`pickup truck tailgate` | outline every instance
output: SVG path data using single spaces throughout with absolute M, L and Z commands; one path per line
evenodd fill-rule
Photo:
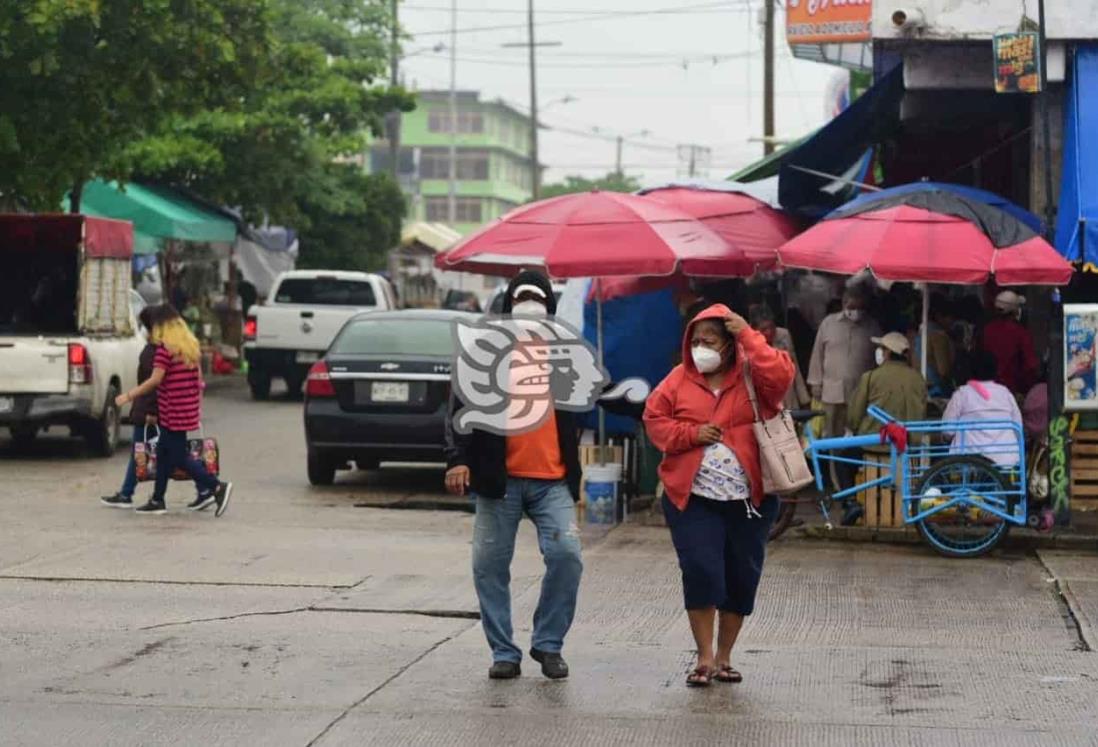
M 69 382 L 67 341 L 37 337 L 0 337 L 0 394 L 27 393 L 58 394 L 68 392 Z
M 322 352 L 326 350 L 344 323 L 362 309 L 338 306 L 327 306 L 301 307 L 290 305 L 258 307 L 256 316 L 257 322 L 256 343 L 258 347 L 280 349 Z

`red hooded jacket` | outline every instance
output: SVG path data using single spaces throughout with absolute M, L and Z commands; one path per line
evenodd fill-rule
M 647 399 L 644 421 L 649 440 L 665 454 L 658 470 L 668 498 L 679 510 L 684 510 L 688 502 L 694 478 L 701 464 L 705 446 L 696 439 L 701 426 L 710 423 L 722 428 L 722 441 L 733 450 L 749 477 L 754 505 L 758 507 L 763 499 L 761 469 L 757 443 L 752 426 L 754 418 L 743 375 L 743 361 L 748 359 L 763 418 L 773 417 L 778 411 L 795 375 L 794 366 L 788 354 L 770 347 L 759 332 L 747 327 L 738 336 L 735 364 L 727 373 L 719 393 L 715 395 L 694 365 L 691 353 L 692 328 L 700 321 L 708 319 L 729 320 L 733 313 L 724 304 L 716 304 L 699 313 L 688 325 L 683 338 L 683 363 L 675 367 Z

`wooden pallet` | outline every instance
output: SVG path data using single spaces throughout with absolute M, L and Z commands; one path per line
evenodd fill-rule
M 1098 510 L 1098 431 L 1080 431 L 1075 432 L 1072 437 L 1070 470 L 1071 476 L 1071 505 L 1073 510 Z
M 902 492 L 898 488 L 888 485 L 881 485 L 859 492 L 856 497 L 865 508 L 865 526 L 869 528 L 904 528 Z M 878 456 L 868 452 L 864 454 L 865 461 L 876 463 L 861 468 L 856 479 L 858 483 L 864 483 L 878 478 L 890 471 L 890 460 L 888 455 Z M 902 460 L 898 460 L 897 470 L 902 470 Z M 901 475 L 897 475 L 896 484 L 902 484 Z

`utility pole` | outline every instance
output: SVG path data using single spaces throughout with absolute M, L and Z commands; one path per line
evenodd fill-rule
M 619 134 L 616 138 L 616 161 L 615 172 L 620 179 L 623 175 L 623 161 L 622 163 L 624 137 Z
M 399 110 L 392 110 L 388 116 L 388 134 L 392 178 L 399 186 L 399 160 L 400 146 L 401 114 Z M 399 84 L 399 37 L 398 10 L 399 0 L 391 0 L 391 32 L 390 61 L 391 73 L 390 86 L 395 89 Z
M 775 53 L 774 42 L 775 8 L 775 0 L 764 0 L 765 4 L 764 29 L 764 72 L 763 133 L 764 155 L 770 155 L 774 150 L 774 136 L 775 132 L 774 111 L 774 57 Z
M 457 162 L 457 130 L 458 126 L 456 80 L 457 5 L 457 0 L 451 0 L 451 32 L 450 55 L 450 84 L 448 102 L 448 114 L 450 135 L 448 160 L 449 164 L 448 207 L 447 211 L 448 223 L 452 225 L 457 223 L 456 196 Z
M 534 12 L 534 0 L 528 0 L 528 34 L 529 58 L 530 110 L 531 115 L 530 128 L 530 139 L 532 174 L 532 199 L 536 201 L 540 196 L 540 169 L 538 139 L 538 118 L 536 72 L 536 50 Z

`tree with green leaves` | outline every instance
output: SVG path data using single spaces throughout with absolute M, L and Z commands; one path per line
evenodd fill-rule
M 74 209 L 79 207 L 80 187 L 93 176 L 123 179 L 129 176 L 128 162 L 118 156 L 124 147 L 160 127 L 166 118 L 233 104 L 246 94 L 258 71 L 270 42 L 266 3 L 249 0 L 24 0 L 0 3 L 0 169 L 0 199 L 6 206 L 55 211 L 66 193 L 73 191 Z
M 640 189 L 641 185 L 635 177 L 625 175 L 618 172 L 610 172 L 606 176 L 593 179 L 575 175 L 568 176 L 561 182 L 544 185 L 541 190 L 542 198 L 554 197 L 559 195 L 591 191 L 594 190 L 631 193 Z
M 252 221 L 271 220 L 296 227 L 301 235 L 303 265 L 358 269 L 382 266 L 384 254 L 398 242 L 404 202 L 397 185 L 383 175 L 366 176 L 351 164 L 366 152 L 368 134 L 380 135 L 387 111 L 412 109 L 414 101 L 403 91 L 376 84 L 386 73 L 390 17 L 386 0 L 265 0 L 269 7 L 273 41 L 256 82 L 235 108 L 219 107 L 169 118 L 160 129 L 130 146 L 126 153 L 131 170 L 143 178 L 182 185 L 205 197 L 235 207 Z

